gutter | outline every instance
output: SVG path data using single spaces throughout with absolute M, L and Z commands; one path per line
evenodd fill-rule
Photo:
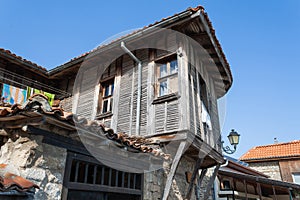
M 136 119 L 136 134 L 140 135 L 140 112 L 141 102 L 142 78 L 142 62 L 126 47 L 124 42 L 122 40 L 121 44 L 121 48 L 137 63 L 138 63 L 138 87 L 137 102 Z

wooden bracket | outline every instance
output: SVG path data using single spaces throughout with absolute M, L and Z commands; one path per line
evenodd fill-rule
M 170 171 L 167 177 L 167 181 L 165 187 L 162 200 L 167 200 L 169 194 L 173 179 L 174 176 L 179 162 L 183 153 L 184 149 L 186 145 L 186 141 L 182 141 L 180 144 L 173 161 L 172 164 Z
M 204 200 L 207 200 L 210 194 L 211 188 L 216 177 L 218 171 L 220 167 L 220 164 L 218 164 L 215 168 L 213 173 L 209 180 L 208 185 L 207 183 L 206 190 L 204 196 Z

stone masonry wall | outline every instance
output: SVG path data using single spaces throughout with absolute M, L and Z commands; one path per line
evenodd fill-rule
M 194 169 L 195 161 L 185 156 L 181 158 L 175 174 L 168 199 L 173 200 L 184 200 L 189 184 L 186 178 L 186 172 L 192 173 Z M 157 200 L 162 199 L 162 197 L 167 178 L 167 174 L 169 173 L 171 165 L 165 164 L 163 169 L 152 172 L 145 173 L 144 178 L 144 200 Z M 209 172 L 205 178 L 204 178 L 203 182 L 199 188 L 200 197 L 203 197 L 207 183 L 212 173 Z M 191 199 L 196 200 L 195 191 L 195 186 L 193 189 Z
M 0 154 L 0 163 L 8 164 L 8 170 L 12 173 L 19 175 L 37 184 L 41 188 L 38 190 L 36 190 L 35 199 L 40 200 L 57 200 L 61 199 L 62 187 L 66 159 L 67 153 L 65 149 L 60 148 L 50 145 L 42 143 L 42 136 L 33 136 L 31 135 L 27 137 L 20 137 L 14 141 L 10 139 L 1 147 Z
M 253 169 L 263 173 L 269 176 L 270 176 L 271 179 L 278 180 L 282 181 L 282 179 L 280 171 L 279 163 L 276 161 L 272 161 L 274 162 L 269 162 L 253 163 L 249 163 L 249 167 Z

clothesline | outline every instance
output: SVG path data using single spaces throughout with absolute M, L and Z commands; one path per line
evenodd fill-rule
M 4 83 L 3 85 L 2 92 L 2 100 L 6 103 L 8 103 L 12 105 L 15 104 L 24 104 L 28 98 L 34 94 L 41 94 L 45 95 L 48 99 L 49 104 L 52 106 L 54 99 L 55 95 L 44 91 L 33 88 L 27 86 L 27 88 L 25 89 L 23 89 L 9 85 Z
M 45 91 L 49 91 L 54 93 L 57 94 L 63 95 L 65 97 L 71 96 L 71 94 L 67 92 L 50 86 L 43 83 L 37 81 L 33 81 L 33 80 L 21 75 L 8 71 L 4 69 L 0 68 L 0 80 L 4 80 L 9 81 L 18 85 L 25 88 L 28 86 L 31 86 L 36 88 L 40 88 Z M 18 79 L 22 80 L 22 82 L 14 81 L 14 79 Z M 9 78 L 5 76 L 10 76 L 10 78 Z

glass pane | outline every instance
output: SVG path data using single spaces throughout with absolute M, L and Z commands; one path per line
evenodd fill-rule
M 113 102 L 113 98 L 110 98 L 110 107 L 109 111 L 112 111 Z
M 177 60 L 174 60 L 170 62 L 170 72 L 171 74 L 179 72 L 178 71 L 178 64 Z
M 167 66 L 168 65 L 164 64 L 160 66 L 160 77 L 163 77 L 167 75 Z
M 161 96 L 166 95 L 168 90 L 167 85 L 167 81 L 163 81 L 165 82 L 161 82 L 160 85 L 160 89 L 159 96 Z
M 300 174 L 293 174 L 294 183 L 300 184 Z
M 106 113 L 107 111 L 108 104 L 108 100 L 105 100 L 103 103 L 102 113 Z
M 177 75 L 173 75 L 175 76 L 170 77 L 169 82 L 169 91 L 170 89 L 169 93 L 174 93 L 178 92 L 178 80 Z
M 112 83 L 111 88 L 111 93 L 109 94 L 113 95 L 114 89 L 114 83 Z
M 109 86 L 111 85 L 107 85 L 105 86 L 105 90 L 104 97 L 111 95 L 110 94 Z

